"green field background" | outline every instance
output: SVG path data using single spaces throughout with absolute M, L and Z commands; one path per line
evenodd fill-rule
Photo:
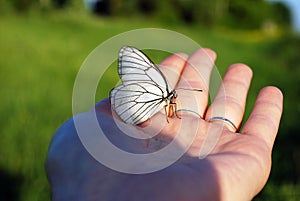
M 254 200 L 296 201 L 300 199 L 300 187 L 299 183 L 300 169 L 300 139 L 299 134 L 300 98 L 300 40 L 298 36 L 279 32 L 271 35 L 260 30 L 250 31 L 239 31 L 219 28 L 209 29 L 199 26 L 178 25 L 161 23 L 155 20 L 151 21 L 135 18 L 128 20 L 124 18 L 103 18 L 92 16 L 82 9 L 71 8 L 63 11 L 39 12 L 31 12 L 25 15 L 17 14 L 8 11 L 0 13 L 0 99 L 0 200 L 10 200 L 35 201 L 50 200 L 50 190 L 45 173 L 45 159 L 50 141 L 56 129 L 66 120 L 72 116 L 72 89 L 77 74 L 83 62 L 90 52 L 101 43 L 113 36 L 132 29 L 152 27 L 169 29 L 184 34 L 197 42 L 204 47 L 209 47 L 218 53 L 217 66 L 223 76 L 228 66 L 234 63 L 246 63 L 253 69 L 254 75 L 247 102 L 246 119 L 253 106 L 257 94 L 262 87 L 272 85 L 279 87 L 285 95 L 284 112 L 277 140 L 274 147 L 272 172 L 269 181 L 264 189 Z M 106 72 L 100 82 L 102 89 L 98 90 L 95 102 L 107 97 L 110 89 L 118 82 L 117 67 L 115 62 Z M 149 52 L 149 57 L 153 57 L 155 62 L 159 62 L 169 54 L 156 52 Z

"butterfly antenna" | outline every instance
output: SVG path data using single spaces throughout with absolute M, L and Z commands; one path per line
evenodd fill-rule
M 180 88 L 176 88 L 176 90 L 186 90 L 195 91 L 202 92 L 204 90 L 200 89 L 194 89 Z

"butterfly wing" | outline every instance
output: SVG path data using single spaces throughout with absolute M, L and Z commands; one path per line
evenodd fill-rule
M 133 47 L 126 46 L 120 49 L 118 72 L 123 84 L 115 88 L 111 91 L 110 98 L 112 107 L 121 119 L 127 123 L 134 124 L 138 124 L 145 121 L 159 111 L 165 104 L 166 99 L 169 95 L 169 91 L 167 82 L 164 76 L 151 60 L 139 50 Z
M 138 124 L 144 122 L 160 110 L 161 110 L 165 102 L 163 98 L 162 100 L 162 95 L 161 90 L 157 91 L 157 88 L 153 88 L 152 85 L 150 90 L 153 90 L 157 93 L 152 93 L 148 91 L 150 88 L 146 89 L 142 86 L 137 84 L 132 83 L 127 85 L 121 85 L 115 88 L 111 92 L 111 104 L 113 109 L 124 122 L 132 124 Z
M 152 83 L 156 85 L 164 90 L 169 91 L 167 82 L 165 77 L 162 73 L 152 61 L 142 52 L 136 48 L 130 46 L 126 46 L 121 49 L 119 53 L 118 72 L 124 86 L 125 85 L 130 83 L 134 83 L 143 82 Z

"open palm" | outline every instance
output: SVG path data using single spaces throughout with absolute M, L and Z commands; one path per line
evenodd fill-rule
M 229 67 L 225 75 L 221 86 L 211 105 L 208 107 L 210 77 L 216 56 L 214 52 L 208 49 L 200 49 L 189 57 L 184 54 L 173 55 L 162 62 L 160 69 L 166 76 L 171 87 L 202 89 L 201 93 L 196 91 L 178 90 L 178 102 L 177 106 L 179 118 L 175 116 L 169 119 L 169 123 L 165 123 L 165 113 L 159 113 L 139 126 L 139 127 L 154 130 L 160 127 L 160 133 L 151 140 L 146 139 L 137 141 L 130 138 L 114 137 L 123 132 L 111 128 L 115 126 L 108 99 L 103 100 L 97 104 L 95 108 L 100 124 L 106 127 L 108 138 L 121 148 L 145 153 L 145 152 L 159 151 L 175 140 L 178 150 L 182 149 L 184 153 L 180 158 L 166 168 L 147 174 L 127 174 L 116 171 L 101 164 L 90 155 L 80 141 L 72 119 L 66 122 L 57 132 L 52 141 L 47 158 L 47 173 L 51 186 L 53 200 L 155 200 L 159 201 L 168 200 L 251 200 L 264 186 L 268 178 L 271 166 L 271 152 L 281 116 L 283 98 L 281 93 L 276 87 L 265 87 L 259 94 L 252 112 L 239 134 L 236 129 L 240 128 L 244 113 L 246 99 L 252 75 L 250 68 L 242 64 L 236 64 Z M 222 117 L 231 121 L 236 127 L 219 120 L 211 121 L 212 117 Z M 82 114 L 80 118 L 85 121 L 88 114 Z M 147 166 L 147 160 L 141 166 Z

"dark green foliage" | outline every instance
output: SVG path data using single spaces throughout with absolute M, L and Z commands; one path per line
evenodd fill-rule
M 52 4 L 57 8 L 65 8 L 66 7 L 69 2 L 70 4 L 70 0 L 52 0 Z
M 221 26 L 226 26 L 239 29 L 260 29 L 265 23 L 270 22 L 280 26 L 289 27 L 291 18 L 289 11 L 282 3 L 269 3 L 264 0 L 209 0 L 165 0 L 163 1 L 155 0 L 99 0 L 94 6 L 92 10 L 96 14 L 108 16 L 119 16 L 132 17 L 142 15 L 148 18 L 153 17 L 163 22 L 172 23 L 199 24 L 206 27 Z M 49 1 L 56 8 L 64 8 L 68 5 L 80 0 L 12 0 L 11 3 L 18 12 L 27 12 L 31 7 L 35 6 L 41 8 L 50 7 Z
M 290 16 L 289 11 L 283 4 L 279 3 L 271 4 L 263 0 L 212 0 L 208 1 L 204 0 L 178 0 L 154 1 L 144 0 L 140 1 L 134 0 L 127 0 L 126 3 L 121 0 L 123 6 L 119 7 L 119 12 L 127 15 L 130 14 L 138 13 L 146 15 L 153 15 L 157 14 L 161 17 L 166 19 L 160 19 L 165 22 L 169 19 L 173 22 L 175 17 L 177 21 L 189 24 L 200 24 L 207 27 L 210 27 L 218 25 L 227 26 L 240 29 L 260 29 L 266 22 L 270 21 L 277 24 L 286 26 L 290 26 Z M 132 12 L 128 12 L 124 7 L 131 7 Z
M 179 13 L 179 19 L 184 22 L 189 24 L 198 23 L 199 23 L 206 26 L 211 26 L 214 24 L 215 20 L 215 1 L 193 1 L 174 0 L 172 3 L 174 11 Z
M 21 12 L 21 13 L 28 12 L 30 8 L 38 3 L 38 0 L 11 0 L 12 5 L 16 11 Z
M 105 0 L 101 1 L 97 1 L 92 10 L 93 13 L 104 16 L 108 16 L 111 15 L 112 11 L 112 2 L 108 0 Z
M 260 0 L 254 0 L 250 1 L 246 0 L 231 0 L 230 2 L 229 0 L 228 14 L 228 18 L 226 18 L 226 23 L 231 26 L 234 27 L 242 29 L 258 29 L 263 25 L 264 21 L 268 19 L 270 14 L 271 8 L 270 4 L 264 1 Z
M 272 7 L 273 11 L 272 13 L 273 13 L 272 17 L 273 17 L 275 21 L 279 24 L 287 27 L 290 26 L 291 22 L 291 14 L 289 10 L 283 3 L 277 2 L 275 3 L 274 3 Z
M 19 13 L 27 13 L 31 10 L 35 8 L 37 8 L 41 10 L 41 11 L 45 11 L 45 9 L 53 8 L 57 9 L 61 9 L 65 8 L 71 4 L 74 0 L 3 0 L 5 4 L 10 4 L 15 11 Z
M 138 10 L 143 13 L 147 15 L 150 15 L 154 13 L 158 8 L 158 1 L 156 0 L 140 0 L 140 2 L 139 0 L 137 4 L 138 6 Z

